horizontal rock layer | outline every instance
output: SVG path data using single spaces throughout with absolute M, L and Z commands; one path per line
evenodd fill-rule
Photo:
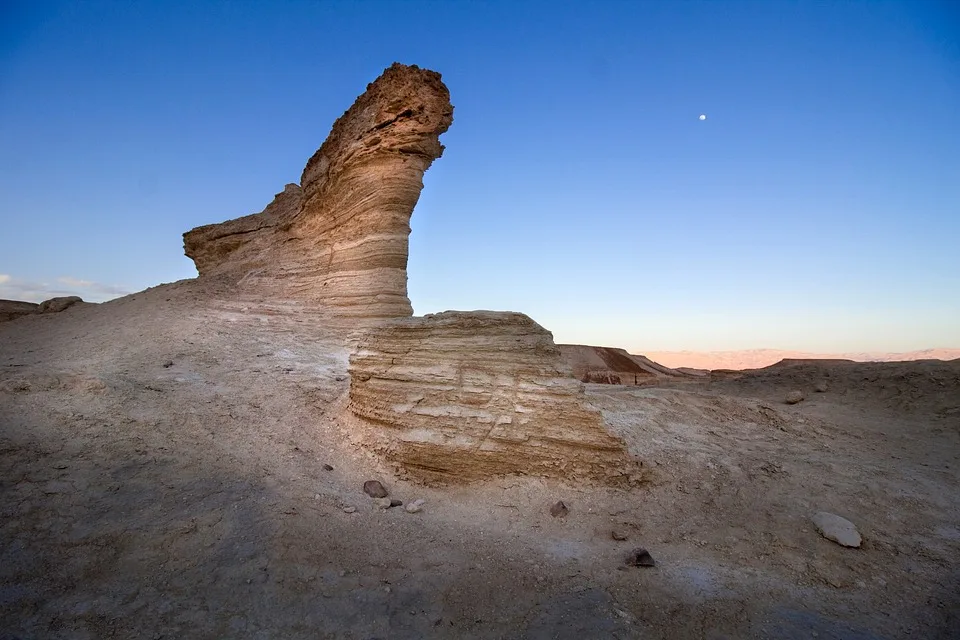
M 364 336 L 350 359 L 351 384 L 349 406 L 370 444 L 418 478 L 428 481 L 466 481 L 513 473 L 580 479 L 585 478 L 616 483 L 628 481 L 636 466 L 626 453 L 624 442 L 606 430 L 600 412 L 586 403 L 582 384 L 573 378 L 549 332 L 523 314 L 491 312 L 449 312 L 392 321 Z
M 264 298 L 304 299 L 324 303 L 341 316 L 383 318 L 408 316 L 413 313 L 407 294 L 408 223 L 423 186 L 422 175 L 443 150 L 438 138 L 451 125 L 453 108 L 439 74 L 413 66 L 395 64 L 386 70 L 335 123 L 329 137 L 305 165 L 300 185 L 289 184 L 263 212 L 222 223 L 200 227 L 184 234 L 185 253 L 195 261 L 200 277 L 217 276 L 261 292 Z

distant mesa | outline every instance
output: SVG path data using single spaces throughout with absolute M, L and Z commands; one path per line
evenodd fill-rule
M 217 224 L 198 227 L 184 234 L 184 253 L 194 261 L 201 279 L 216 277 L 257 292 L 261 297 L 305 300 L 325 304 L 338 316 L 379 319 L 413 315 L 407 293 L 408 223 L 423 186 L 422 175 L 444 150 L 438 138 L 452 124 L 453 106 L 439 73 L 396 63 L 384 71 L 334 124 L 329 136 L 304 167 L 300 185 L 290 184 L 260 213 Z

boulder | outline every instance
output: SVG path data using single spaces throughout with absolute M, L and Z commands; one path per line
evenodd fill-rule
M 843 546 L 857 548 L 861 546 L 862 539 L 855 525 L 847 519 L 831 513 L 825 512 L 818 512 L 812 517 L 812 521 L 820 534 L 824 537 Z

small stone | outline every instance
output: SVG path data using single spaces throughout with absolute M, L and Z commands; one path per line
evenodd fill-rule
M 788 393 L 785 397 L 784 402 L 787 404 L 796 404 L 804 400 L 804 395 L 802 391 L 798 390 L 795 390 Z
M 550 507 L 550 512 L 551 516 L 556 517 L 565 517 L 569 512 L 568 508 L 563 501 L 559 501 Z
M 335 378 L 336 381 L 341 382 L 346 380 L 347 378 L 346 376 L 342 375 L 337 375 Z
M 388 492 L 380 482 L 375 480 L 369 480 L 364 482 L 363 489 L 364 493 L 373 498 L 384 498 L 388 496 Z
M 389 509 L 392 505 L 392 500 L 387 497 L 382 497 L 375 500 L 377 506 L 381 509 Z
M 322 468 L 326 471 L 333 471 L 334 469 L 334 467 L 328 464 L 323 464 Z
M 651 567 L 655 566 L 655 562 L 650 553 L 645 548 L 638 547 L 631 551 L 626 558 L 626 564 L 631 566 L 642 567 Z
M 618 541 L 625 541 L 628 539 L 628 535 L 624 531 L 612 530 L 611 535 L 612 539 Z
M 408 504 L 403 508 L 409 513 L 416 513 L 420 512 L 425 501 L 424 499 L 418 499 Z
M 162 364 L 163 368 L 168 368 L 172 367 L 174 363 L 171 361 L 167 361 Z
M 402 506 L 403 504 L 402 500 L 396 499 L 395 498 L 390 500 L 390 505 L 391 509 L 393 507 Z
M 826 381 L 820 381 L 815 384 L 814 391 L 820 393 L 824 393 L 828 391 L 828 386 Z
M 346 575 L 346 571 L 344 570 L 340 570 L 338 574 L 340 578 L 341 577 L 345 577 Z
M 350 514 L 356 512 L 356 507 L 352 506 L 345 506 L 347 507 L 343 507 L 343 511 L 346 513 Z
M 818 512 L 811 518 L 818 531 L 822 536 L 842 546 L 856 548 L 861 547 L 862 539 L 854 524 L 848 520 L 837 515 L 826 512 Z

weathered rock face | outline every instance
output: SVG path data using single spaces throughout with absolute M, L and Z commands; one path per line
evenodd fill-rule
M 39 304 L 36 310 L 37 313 L 58 313 L 63 311 L 70 307 L 83 302 L 82 298 L 78 296 L 68 296 L 64 297 L 56 297 L 44 301 Z
M 305 166 L 300 185 L 288 185 L 263 212 L 219 224 L 203 226 L 184 234 L 185 253 L 195 261 L 200 276 L 224 276 L 242 286 L 256 287 L 263 296 L 312 300 L 324 303 L 340 316 L 383 318 L 411 316 L 406 273 L 410 217 L 423 186 L 422 175 L 443 150 L 438 137 L 450 127 L 453 111 L 448 92 L 438 73 L 413 66 L 395 64 L 386 70 L 335 123 L 328 138 Z
M 624 442 L 606 430 L 601 413 L 586 403 L 582 384 L 573 378 L 549 332 L 523 314 L 492 312 L 448 312 L 389 322 L 365 336 L 350 359 L 350 409 L 357 418 L 366 442 L 424 481 L 466 481 L 513 473 L 560 477 L 569 480 L 584 478 L 614 483 L 629 482 L 638 467 L 627 455 Z
M 0 322 L 11 320 L 26 315 L 35 313 L 38 307 L 36 303 L 0 299 Z

